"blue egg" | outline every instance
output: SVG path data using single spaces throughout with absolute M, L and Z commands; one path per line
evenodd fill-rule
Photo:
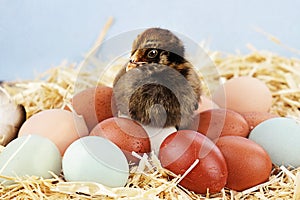
M 50 140 L 44 137 L 37 135 L 27 135 L 18 138 L 9 143 L 4 149 L 0 155 L 0 174 L 6 176 L 16 177 L 31 176 L 36 176 L 46 178 L 52 178 L 50 171 L 58 175 L 59 175 L 61 171 L 61 155 L 58 149 L 54 143 Z M 8 185 L 13 183 L 13 181 L 2 179 L 0 181 L 3 184 Z
M 273 118 L 265 121 L 260 124 L 253 129 L 248 138 L 254 141 L 260 145 L 267 151 L 271 158 L 273 163 L 279 166 L 283 165 L 287 166 L 300 167 L 300 125 L 299 121 L 295 120 L 296 119 L 279 117 L 277 118 Z
M 67 149 L 65 153 L 63 158 L 62 165 L 64 176 L 67 181 L 71 181 L 96 182 L 104 185 L 110 187 L 121 187 L 125 185 L 128 179 L 129 175 L 129 168 L 127 160 L 120 148 L 113 143 L 107 139 L 97 136 L 87 136 L 77 140 L 70 145 Z

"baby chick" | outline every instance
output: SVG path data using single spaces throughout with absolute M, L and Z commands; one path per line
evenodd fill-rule
M 146 63 L 157 63 L 169 66 L 175 69 L 181 73 L 188 81 L 193 88 L 196 96 L 199 101 L 201 93 L 200 81 L 198 76 L 193 67 L 184 57 L 184 52 L 185 50 L 181 40 L 170 31 L 165 29 L 157 28 L 151 28 L 144 31 L 144 32 L 137 36 L 133 43 L 132 48 L 130 60 L 120 71 L 116 77 L 114 83 L 127 71 L 131 69 L 142 65 Z
M 184 47 L 180 39 L 168 30 L 159 28 L 150 28 L 141 33 L 133 42 L 131 54 L 129 62 L 119 71 L 114 81 L 114 89 L 115 101 L 117 101 L 117 109 L 122 113 L 129 114 L 130 117 L 146 125 L 149 124 L 156 126 L 161 126 L 161 118 L 166 117 L 164 127 L 171 126 L 182 127 L 187 127 L 195 110 L 197 110 L 201 93 L 200 80 L 192 65 L 184 57 Z M 135 69 L 143 71 L 144 75 L 137 75 L 133 73 L 131 78 L 121 78 L 126 74 Z M 160 111 L 153 112 L 154 105 L 161 105 L 166 112 L 164 116 Z M 152 76 L 159 77 L 159 81 L 152 80 L 154 83 L 145 83 L 147 79 L 151 79 Z M 145 84 L 144 86 L 136 87 L 142 80 Z M 172 83 L 172 90 L 164 85 Z M 178 98 L 185 99 L 184 101 L 178 101 Z M 149 110 L 152 106 L 151 117 Z M 170 70 L 169 72 L 164 66 L 167 66 Z M 158 76 L 163 71 L 163 76 Z M 165 80 L 160 83 L 162 77 Z M 178 73 L 171 72 L 173 69 Z M 129 110 L 125 110 L 126 105 Z M 148 65 L 152 63 L 156 65 Z M 184 78 L 185 82 L 181 79 Z M 142 68 L 144 66 L 148 67 Z M 129 86 L 133 88 L 128 88 Z M 132 91 L 134 89 L 137 91 Z

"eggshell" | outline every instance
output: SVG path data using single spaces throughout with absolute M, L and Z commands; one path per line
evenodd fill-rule
M 211 139 L 215 139 L 222 136 L 231 135 L 246 137 L 248 136 L 249 132 L 249 127 L 245 119 L 238 113 L 231 110 L 225 109 L 211 109 L 213 110 L 208 110 L 201 113 L 200 113 L 199 117 L 198 132 L 203 134 L 210 138 Z
M 104 138 L 95 136 L 89 136 L 78 139 L 69 146 L 64 155 L 62 163 L 63 168 L 64 176 L 67 181 L 79 181 L 96 182 L 105 185 L 109 187 L 122 187 L 126 184 L 129 174 L 129 167 L 125 156 L 119 148 L 114 144 L 110 141 Z
M 251 130 L 257 126 L 257 125 L 266 120 L 273 118 L 278 117 L 277 115 L 271 113 L 265 112 L 247 112 L 245 113 L 241 113 L 243 117 L 244 117 L 248 124 L 250 129 Z
M 162 143 L 165 139 L 166 137 L 175 132 L 177 132 L 177 129 L 174 127 L 168 127 L 162 128 L 158 127 L 148 126 L 142 125 L 145 130 L 147 133 L 149 137 L 151 146 L 151 150 L 156 154 L 154 155 L 158 155 L 159 151 L 159 149 Z
M 168 136 L 163 142 L 160 148 L 159 156 L 162 166 L 178 175 L 183 175 L 198 158 L 200 161 L 179 184 L 186 188 L 195 192 L 205 194 L 208 188 L 210 193 L 215 193 L 220 191 L 225 186 L 227 178 L 227 169 L 225 159 L 220 151 L 212 141 L 203 135 L 194 131 L 188 130 L 181 130 Z
M 132 155 L 132 151 L 142 155 L 144 153 L 148 153 L 151 151 L 151 147 L 149 137 L 147 133 L 143 128 L 143 127 L 134 121 L 127 118 L 112 117 L 101 122 L 91 131 L 90 136 L 100 136 L 108 139 L 117 145 L 123 151 L 129 162 L 138 163 L 139 159 L 138 159 Z
M 48 172 L 50 171 L 58 175 L 60 174 L 61 170 L 61 157 L 60 153 L 58 149 L 54 143 L 48 139 L 37 135 L 27 135 L 18 138 L 9 143 L 4 149 L 0 155 L 0 174 L 6 176 L 16 177 L 31 176 L 36 176 L 46 178 L 50 178 L 53 176 Z M 1 179 L 0 180 L 4 184 L 10 184 L 14 182 L 12 181 Z
M 254 142 L 246 138 L 238 136 L 225 136 L 219 138 L 216 144 L 224 155 L 227 164 L 228 172 L 228 177 L 226 187 L 237 191 L 241 191 L 267 181 L 271 172 L 272 168 L 272 163 L 270 158 L 266 151 L 260 146 Z
M 100 122 L 108 118 L 113 117 L 112 110 L 112 88 L 105 86 L 96 86 L 98 87 L 89 88 L 82 91 L 78 93 L 71 99 L 72 105 L 77 114 L 82 115 L 84 118 L 86 122 L 87 126 L 90 132 L 99 122 Z
M 252 130 L 249 136 L 249 138 L 262 146 L 269 154 L 271 158 L 273 163 L 279 166 L 283 165 L 288 166 L 290 165 L 296 167 L 300 167 L 300 147 L 299 143 L 300 139 L 300 123 L 294 119 L 288 118 L 279 117 L 277 118 L 273 118 L 265 121 L 261 123 Z
M 244 76 L 245 77 L 239 77 L 231 79 L 226 82 L 217 89 L 214 93 L 213 97 L 213 101 L 218 104 L 221 108 L 225 108 L 233 110 L 240 113 L 247 112 L 268 112 L 272 104 L 272 95 L 270 91 L 266 85 L 261 81 L 257 79 L 252 77 L 248 77 Z
M 16 105 L 15 103 L 10 101 L 7 103 L 5 103 L 6 98 L 4 100 L 2 96 L 1 98 L 1 86 L 0 88 L 0 145 L 6 146 L 8 143 L 17 137 L 19 129 L 26 119 L 26 112 L 24 106 L 20 105 Z
M 56 144 L 62 155 L 63 155 L 66 149 L 72 142 L 81 137 L 86 136 L 89 134 L 87 127 L 82 117 L 76 114 L 66 110 L 58 109 L 52 109 L 48 110 L 44 110 L 34 115 L 27 119 L 21 127 L 18 135 L 19 137 L 25 135 L 31 134 L 35 134 L 40 135 L 49 139 Z

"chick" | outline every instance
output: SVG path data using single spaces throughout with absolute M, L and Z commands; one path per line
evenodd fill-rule
M 146 63 L 157 63 L 169 66 L 179 71 L 188 81 L 194 90 L 196 96 L 199 101 L 201 93 L 200 81 L 198 76 L 193 67 L 184 57 L 184 46 L 181 40 L 175 35 L 170 31 L 166 29 L 156 28 L 149 28 L 139 35 L 137 37 L 133 42 L 131 54 L 129 62 L 123 67 L 117 75 L 114 81 L 114 85 L 118 81 L 121 76 L 129 70 L 137 67 L 142 65 Z
M 117 102 L 117 109 L 122 113 L 127 114 L 132 118 L 146 125 L 150 124 L 154 126 L 160 126 L 165 117 L 164 127 L 173 126 L 184 128 L 188 126 L 194 111 L 198 109 L 198 104 L 201 93 L 200 80 L 192 65 L 184 57 L 184 46 L 180 39 L 168 30 L 159 28 L 149 28 L 136 37 L 133 43 L 130 59 L 118 73 L 114 81 L 114 95 Z M 133 70 L 138 70 L 144 73 L 144 75 L 133 73 L 128 73 Z M 164 114 L 161 110 L 154 111 L 154 104 L 157 108 L 161 105 L 159 109 L 164 109 Z M 144 82 L 143 86 L 136 87 L 140 82 Z M 164 84 L 168 85 L 171 83 L 174 85 L 167 88 Z M 158 81 L 153 79 L 153 77 L 160 77 Z M 147 78 L 153 81 L 147 83 Z M 179 101 L 178 98 L 185 99 L 184 101 Z M 122 78 L 126 73 L 126 78 Z M 131 78 L 127 77 L 131 74 Z M 127 105 L 128 109 L 124 109 Z

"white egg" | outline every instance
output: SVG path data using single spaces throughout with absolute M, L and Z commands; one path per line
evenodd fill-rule
M 113 187 L 121 187 L 125 185 L 129 176 L 129 168 L 127 160 L 123 153 L 115 144 L 108 140 L 104 138 L 97 136 L 87 136 L 77 140 L 70 145 L 67 149 L 64 155 L 62 165 L 65 178 L 68 181 L 80 181 L 95 182 L 100 183 L 106 186 Z
M 58 149 L 54 143 L 48 139 L 38 135 L 26 135 L 18 138 L 9 143 L 4 149 L 0 155 L 0 174 L 2 175 L 15 177 L 32 176 L 36 176 L 46 178 L 50 178 L 53 176 L 48 172 L 50 171 L 58 175 L 60 174 L 61 170 L 61 157 L 60 153 Z M 10 184 L 14 182 L 8 180 L 0 179 L 3 184 Z
M 154 152 L 157 156 L 159 152 L 160 146 L 166 137 L 167 137 L 171 134 L 177 131 L 178 130 L 174 127 L 168 127 L 164 128 L 148 126 L 143 125 L 143 127 L 149 136 L 150 141 L 151 145 L 151 150 L 154 151 Z
M 294 119 L 288 118 L 279 117 L 277 118 L 273 118 L 265 121 L 255 127 L 250 133 L 249 138 L 255 142 L 260 145 L 267 151 L 270 156 L 273 163 L 279 166 L 282 165 L 288 166 L 289 165 L 296 167 L 300 167 L 300 147 L 299 143 L 300 139 L 300 123 Z

